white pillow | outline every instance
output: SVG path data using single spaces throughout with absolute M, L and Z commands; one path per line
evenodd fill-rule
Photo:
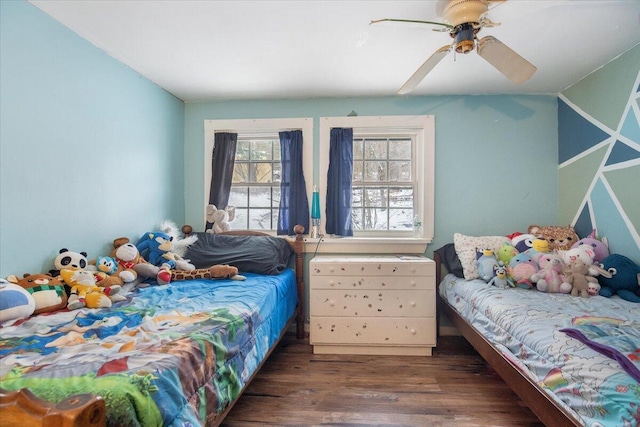
M 479 278 L 476 262 L 476 249 L 488 248 L 497 253 L 504 243 L 509 243 L 510 240 L 505 236 L 469 236 L 458 233 L 454 233 L 454 247 L 463 268 L 464 279 L 469 280 Z

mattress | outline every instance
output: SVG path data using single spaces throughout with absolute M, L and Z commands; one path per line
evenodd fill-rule
M 35 316 L 18 325 L 0 329 L 0 387 L 12 390 L 26 387 L 39 397 L 57 403 L 72 394 L 93 393 L 104 397 L 107 409 L 107 426 L 198 425 L 213 421 L 241 392 L 281 334 L 297 305 L 296 279 L 292 269 L 278 275 L 270 276 L 246 273 L 246 281 L 222 280 L 195 280 L 137 289 L 127 295 L 127 300 L 113 305 L 110 309 L 62 311 L 49 315 Z
M 599 296 L 584 298 L 561 294 L 551 294 L 525 289 L 499 289 L 477 279 L 468 281 L 448 274 L 439 286 L 439 292 L 460 315 L 464 318 L 515 366 L 528 376 L 556 401 L 589 427 L 612 426 L 637 426 L 640 422 L 640 384 L 638 380 L 640 364 L 640 304 L 628 302 L 618 297 L 606 298 Z

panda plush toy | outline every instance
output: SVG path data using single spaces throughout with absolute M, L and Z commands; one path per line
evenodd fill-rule
M 88 270 L 92 271 L 97 269 L 94 265 L 89 264 L 86 252 L 76 252 L 70 251 L 66 248 L 61 248 L 54 261 L 54 265 L 55 269 L 49 270 L 49 274 L 54 277 L 60 276 L 60 270 L 64 269 L 79 270 Z

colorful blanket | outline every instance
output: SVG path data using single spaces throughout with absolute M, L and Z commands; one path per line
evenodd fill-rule
M 587 427 L 614 427 L 636 426 L 640 424 L 640 382 L 624 368 L 620 361 L 625 358 L 637 367 L 637 349 L 640 320 L 640 304 L 628 302 L 618 297 L 606 298 L 600 296 L 585 298 L 521 289 L 499 289 L 479 280 L 466 281 L 448 274 L 439 287 L 439 291 L 451 305 L 516 366 L 533 380 L 562 407 L 573 413 Z M 624 358 L 617 359 L 594 348 L 562 331 L 568 329 L 579 332 L 589 340 L 617 350 Z
M 295 310 L 297 299 L 294 271 L 288 270 L 274 277 L 247 273 L 247 281 L 217 280 L 195 280 L 137 289 L 129 294 L 126 301 L 115 304 L 109 309 L 62 311 L 49 315 L 35 316 L 20 324 L 0 329 L 0 387 L 11 390 L 27 387 L 39 397 L 56 403 L 73 394 L 94 393 L 104 397 L 107 408 L 107 424 L 111 426 L 180 426 L 197 425 L 212 421 L 237 397 L 279 336 Z

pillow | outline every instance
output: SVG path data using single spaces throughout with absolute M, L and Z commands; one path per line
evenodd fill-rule
M 476 260 L 476 249 L 487 248 L 493 250 L 495 254 L 505 242 L 509 242 L 508 238 L 504 236 L 481 236 L 477 237 L 464 235 L 459 233 L 454 233 L 454 242 L 455 250 L 459 258 L 462 265 L 464 278 L 468 280 L 479 278 L 479 274 L 477 269 Z
M 245 272 L 269 275 L 276 275 L 281 273 L 288 267 L 291 257 L 294 252 L 291 246 L 285 239 L 271 236 L 254 236 L 224 235 L 200 232 L 196 233 L 198 240 L 189 246 L 184 256 L 197 268 L 207 268 L 216 264 L 227 264 L 237 267 L 240 272 Z
M 459 258 L 457 254 L 453 243 L 449 243 L 434 251 L 440 255 L 442 263 L 448 272 L 460 278 L 464 278 L 463 269 Z

